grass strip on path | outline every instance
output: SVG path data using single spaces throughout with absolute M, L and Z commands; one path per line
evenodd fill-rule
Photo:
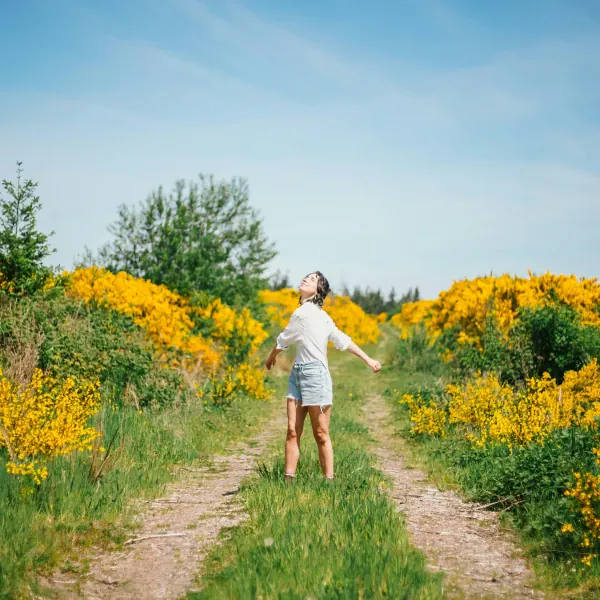
M 405 525 L 384 490 L 387 482 L 382 473 L 373 467 L 374 457 L 366 452 L 369 432 L 359 421 L 361 408 L 368 392 L 378 385 L 377 378 L 353 357 L 334 355 L 333 368 L 335 395 L 332 413 L 331 432 L 334 450 L 336 480 L 330 483 L 323 480 L 309 423 L 307 422 L 301 448 L 302 453 L 296 479 L 290 486 L 283 481 L 283 430 L 271 461 L 261 464 L 257 476 L 243 487 L 245 505 L 250 517 L 244 524 L 234 529 L 226 542 L 215 548 L 204 566 L 203 590 L 188 594 L 189 600 L 209 598 L 361 598 L 430 599 L 442 597 L 442 577 L 426 570 L 423 556 L 409 546 Z M 285 410 L 284 377 L 280 383 L 281 410 Z

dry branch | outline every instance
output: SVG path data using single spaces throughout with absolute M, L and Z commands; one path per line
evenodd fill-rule
M 501 503 L 509 501 L 509 499 L 508 498 L 504 498 L 499 500 L 488 504 L 480 506 L 476 506 L 470 510 L 482 510 Z
M 164 534 L 157 534 L 144 536 L 138 537 L 140 538 L 135 538 L 128 540 L 124 543 L 124 546 L 130 545 L 138 542 L 156 538 L 177 537 L 182 537 L 188 535 L 185 533 L 168 533 Z

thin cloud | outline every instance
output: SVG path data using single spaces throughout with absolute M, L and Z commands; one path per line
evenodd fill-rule
M 239 3 L 228 2 L 219 5 L 220 10 L 211 10 L 206 3 L 195 0 L 170 0 L 173 6 L 184 15 L 195 20 L 204 32 L 223 45 L 225 51 L 233 52 L 244 63 L 260 60 L 267 69 L 280 75 L 282 88 L 287 80 L 304 76 L 303 85 L 327 90 L 330 98 L 351 97 L 361 105 L 383 106 L 390 110 L 410 112 L 411 116 L 434 119 L 438 125 L 470 123 L 475 119 L 523 120 L 581 98 L 596 99 L 600 96 L 600 63 L 594 58 L 600 54 L 600 30 L 568 39 L 555 37 L 541 40 L 513 50 L 500 52 L 472 66 L 452 69 L 415 69 L 412 65 L 381 61 L 374 57 L 356 61 L 348 59 L 333 50 L 323 48 L 316 42 L 263 19 Z M 459 15 L 440 2 L 430 1 L 426 8 L 452 24 L 456 32 L 475 29 L 476 23 Z
M 241 4 L 232 2 L 219 3 L 222 15 L 210 9 L 206 3 L 195 0 L 169 0 L 172 6 L 188 17 L 194 19 L 204 32 L 232 49 L 236 49 L 247 59 L 262 59 L 272 63 L 286 63 L 294 68 L 310 69 L 320 76 L 333 79 L 337 82 L 345 82 L 354 80 L 356 74 L 348 62 L 326 51 L 314 42 L 279 25 L 262 19 Z

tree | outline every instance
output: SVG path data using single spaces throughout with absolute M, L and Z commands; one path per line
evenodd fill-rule
M 393 308 L 396 304 L 396 294 L 395 287 L 392 287 L 389 296 L 387 303 L 388 309 L 389 311 L 389 308 Z
M 279 291 L 279 290 L 292 287 L 292 284 L 288 273 L 282 273 L 279 269 L 270 277 L 269 288 L 272 291 Z
M 56 251 L 48 246 L 48 239 L 54 232 L 47 235 L 38 231 L 36 217 L 41 207 L 40 198 L 34 194 L 38 185 L 29 179 L 22 180 L 22 162 L 17 162 L 17 173 L 16 182 L 2 180 L 2 186 L 9 199 L 0 198 L 0 279 L 4 290 L 17 295 L 31 294 L 41 289 L 52 275 L 52 269 L 43 264 L 43 260 Z
M 400 297 L 400 299 L 396 299 L 396 292 L 393 286 L 386 301 L 383 294 L 380 289 L 372 290 L 368 287 L 363 291 L 358 285 L 351 292 L 347 285 L 344 284 L 342 294 L 351 298 L 352 301 L 360 306 L 368 313 L 377 315 L 384 312 L 391 316 L 400 311 L 404 303 L 418 301 L 420 297 L 418 286 L 414 290 L 410 287 L 407 292 Z
M 117 221 L 109 229 L 115 239 L 99 250 L 100 263 L 115 272 L 123 270 L 135 276 L 145 278 L 188 296 L 198 293 L 219 297 L 230 305 L 248 304 L 253 301 L 258 290 L 267 287 L 268 281 L 264 274 L 267 265 L 276 254 L 273 244 L 267 240 L 258 214 L 249 204 L 247 181 L 235 177 L 229 182 L 217 181 L 211 176 L 199 175 L 200 183 L 177 181 L 173 192 L 167 196 L 161 186 L 137 209 L 121 205 Z

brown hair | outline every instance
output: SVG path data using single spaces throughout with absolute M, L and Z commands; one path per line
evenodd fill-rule
M 317 277 L 317 291 L 315 296 L 306 301 L 316 304 L 320 307 L 322 307 L 325 299 L 331 290 L 330 285 L 326 277 L 319 271 L 314 271 L 308 274 L 316 273 Z M 301 302 L 301 296 L 298 301 Z

